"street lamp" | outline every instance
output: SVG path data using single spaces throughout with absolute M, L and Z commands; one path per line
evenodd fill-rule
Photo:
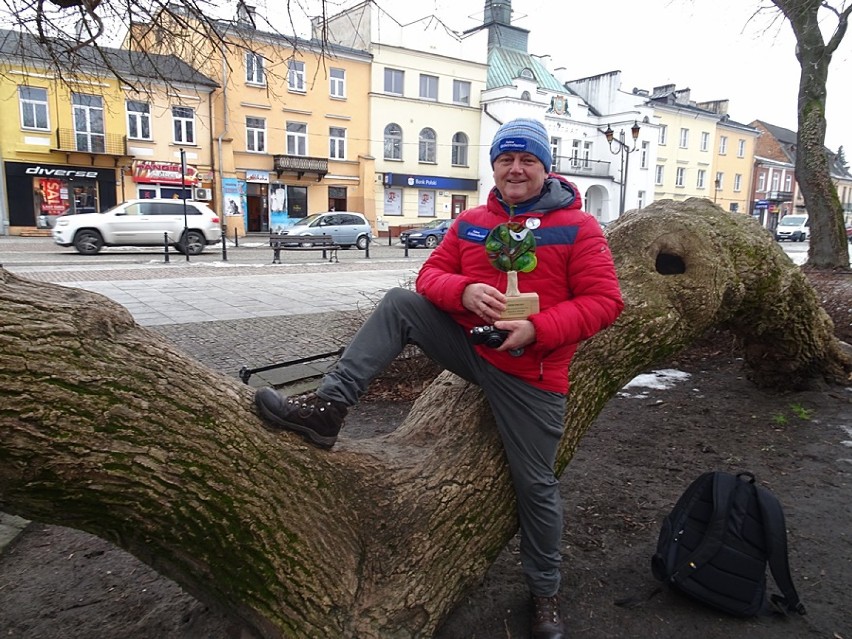
M 620 156 L 620 174 L 621 178 L 620 189 L 620 200 L 619 215 L 623 214 L 625 209 L 626 191 L 627 178 L 629 165 L 629 154 L 638 150 L 637 143 L 640 131 L 640 127 L 637 121 L 634 121 L 634 125 L 630 129 L 633 141 L 632 149 L 625 141 L 625 133 L 624 128 L 620 130 L 617 139 L 610 125 L 604 133 L 609 145 L 609 149 L 612 154 Z M 613 143 L 618 144 L 614 150 Z

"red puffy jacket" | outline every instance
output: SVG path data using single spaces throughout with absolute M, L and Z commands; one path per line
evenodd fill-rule
M 540 300 L 540 312 L 528 317 L 536 329 L 536 341 L 526 347 L 519 357 L 481 345 L 476 347 L 481 356 L 498 368 L 544 390 L 567 393 L 569 386 L 568 367 L 579 343 L 613 323 L 624 307 L 611 253 L 598 223 L 582 209 L 575 185 L 552 175 L 545 183 L 543 195 L 527 207 L 512 207 L 511 215 L 493 188 L 486 204 L 465 211 L 453 223 L 443 240 L 422 266 L 416 281 L 416 290 L 449 314 L 467 330 L 482 324 L 482 319 L 462 306 L 462 296 L 466 286 L 475 283 L 487 283 L 505 292 L 508 274 L 493 267 L 486 254 L 484 242 L 491 229 L 510 220 L 521 223 L 531 230 L 536 240 L 537 267 L 530 272 L 517 274 L 519 292 L 537 292 Z

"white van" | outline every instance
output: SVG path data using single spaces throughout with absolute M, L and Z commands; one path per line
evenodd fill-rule
M 803 215 L 798 214 L 794 215 L 787 215 L 781 218 L 775 231 L 775 239 L 778 241 L 788 240 L 795 241 L 804 241 L 809 238 L 810 232 L 809 216 L 806 214 Z

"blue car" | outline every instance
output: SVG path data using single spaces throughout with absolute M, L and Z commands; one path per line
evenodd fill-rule
M 421 247 L 430 248 L 435 248 L 443 239 L 453 220 L 449 219 L 435 219 L 424 225 L 413 229 L 404 231 L 400 233 L 400 242 L 410 248 Z

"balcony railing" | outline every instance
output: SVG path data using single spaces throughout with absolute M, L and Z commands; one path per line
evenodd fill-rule
M 768 200 L 780 202 L 788 202 L 792 201 L 793 197 L 793 192 L 787 191 L 770 191 L 767 196 Z
M 595 177 L 610 177 L 610 162 L 587 159 L 562 156 L 557 156 L 555 172 L 564 175 L 571 175 Z
M 56 129 L 56 150 L 71 152 L 79 152 L 117 156 L 124 156 L 128 155 L 125 135 L 115 134 L 80 132 L 70 129 L 61 129 Z
M 279 176 L 284 172 L 295 172 L 300 180 L 304 173 L 316 173 L 318 182 L 328 173 L 328 159 L 304 156 L 286 155 L 273 155 L 273 162 L 274 169 Z

